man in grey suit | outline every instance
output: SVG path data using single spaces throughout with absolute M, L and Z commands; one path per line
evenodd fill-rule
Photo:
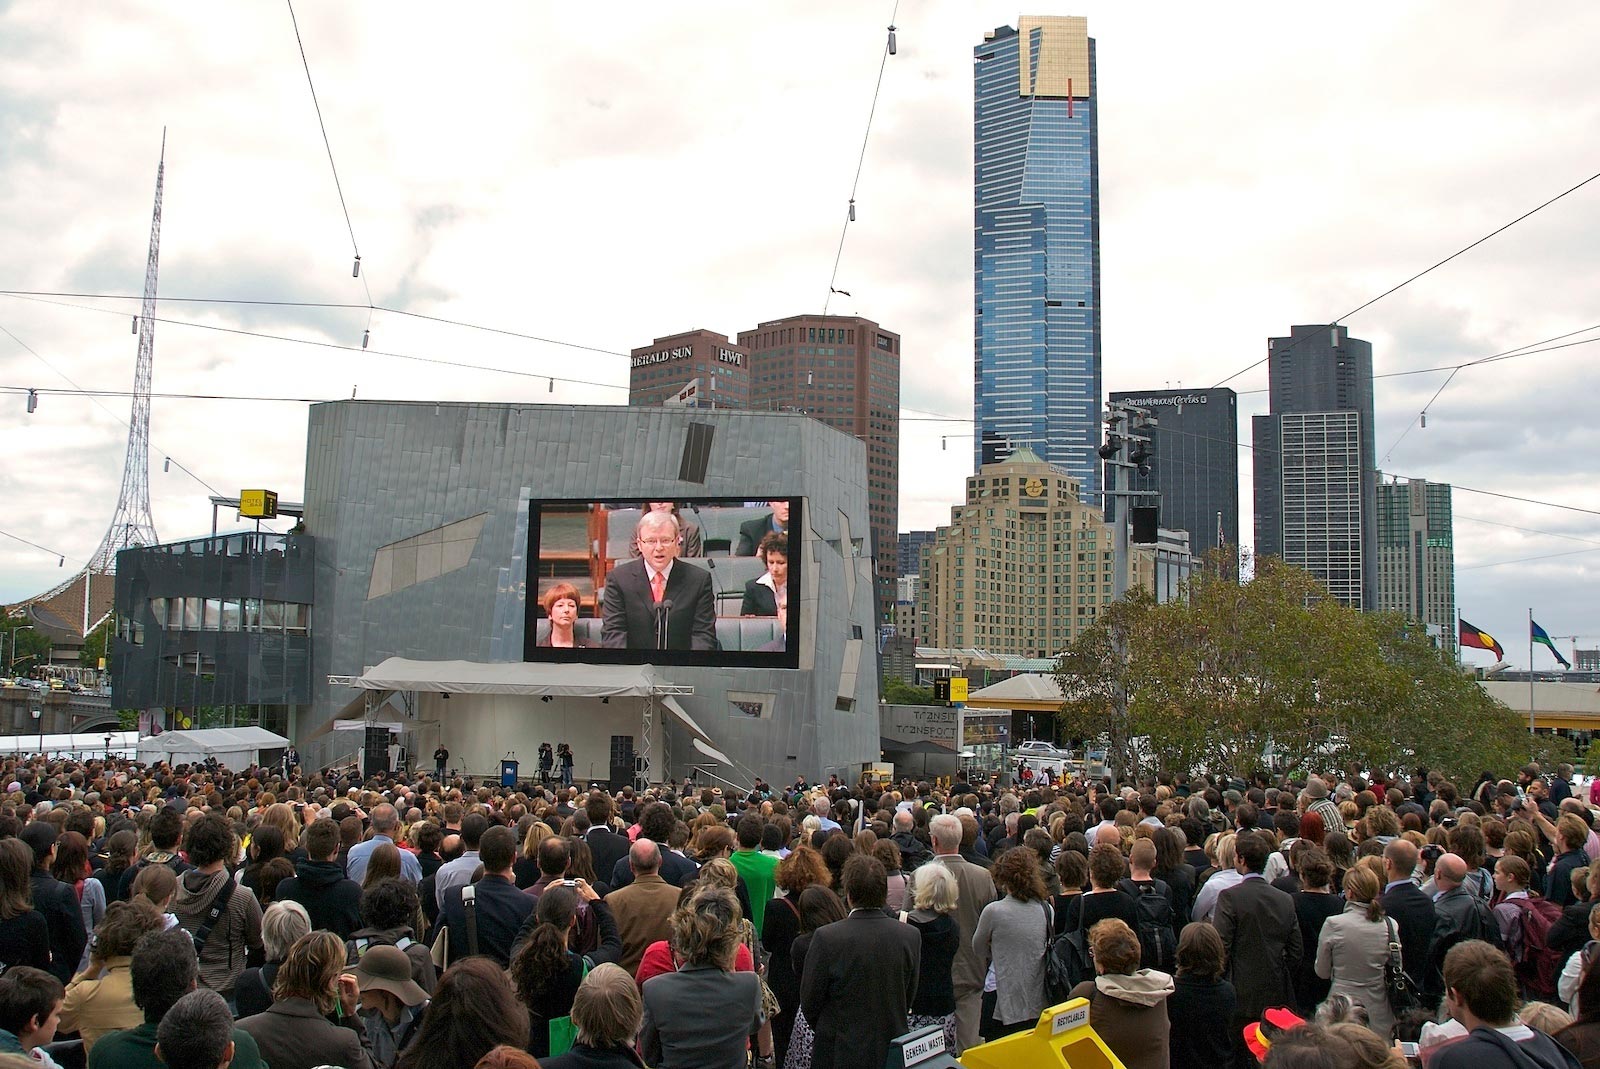
M 801 981 L 801 1007 L 815 1034 L 811 1066 L 815 1069 L 852 1069 L 885 1064 L 890 1040 L 907 1031 L 907 1015 L 916 993 L 920 961 L 920 934 L 914 926 L 903 924 L 884 911 L 888 884 L 885 869 L 874 857 L 857 854 L 845 862 L 841 880 L 850 914 L 846 919 L 818 928 L 812 935 Z
M 1234 1069 L 1256 1069 L 1257 1061 L 1244 1042 L 1242 1030 L 1250 1021 L 1259 1020 L 1265 1008 L 1293 1003 L 1292 975 L 1302 956 L 1302 941 L 1293 900 L 1288 893 L 1271 886 L 1262 875 L 1272 848 L 1262 833 L 1244 832 L 1235 839 L 1236 867 L 1243 877 L 1240 883 L 1221 892 L 1215 909 L 1215 925 L 1225 947 L 1228 972 L 1236 992 L 1235 1016 L 1231 1028 Z
M 932 818 L 929 827 L 935 857 L 925 864 L 942 864 L 955 876 L 959 891 L 956 917 L 960 930 L 960 943 L 952 965 L 952 980 L 957 1009 L 958 1046 L 962 1050 L 978 1044 L 982 1004 L 982 991 L 987 968 L 987 961 L 972 948 L 980 912 L 997 897 L 993 881 L 989 871 L 964 859 L 958 854 L 963 830 L 959 818 L 945 813 Z
M 679 563 L 679 523 L 671 513 L 649 512 L 640 520 L 635 534 L 641 557 L 615 566 L 607 578 L 602 599 L 601 647 L 617 649 L 672 649 L 706 651 L 716 650 L 714 590 L 709 572 L 692 565 Z M 659 642 L 663 615 L 666 642 Z

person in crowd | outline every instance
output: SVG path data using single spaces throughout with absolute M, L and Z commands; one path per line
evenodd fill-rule
M 1326 920 L 1344 912 L 1345 900 L 1332 890 L 1333 866 L 1325 851 L 1317 847 L 1311 847 L 1300 854 L 1296 867 L 1300 880 L 1300 889 L 1291 895 L 1301 938 L 1302 953 L 1293 973 L 1294 1003 L 1302 1013 L 1309 1014 L 1327 997 L 1331 984 L 1330 980 L 1318 975 L 1315 967 L 1322 930 Z
M 982 995 L 987 969 L 986 957 L 975 949 L 973 942 L 981 913 L 996 897 L 995 883 L 989 871 L 964 859 L 960 852 L 964 833 L 962 821 L 950 814 L 941 814 L 930 819 L 929 830 L 935 857 L 927 863 L 945 866 L 957 880 L 958 902 L 955 917 L 960 927 L 961 939 L 952 972 L 952 984 L 956 1002 L 959 1050 L 978 1044 L 982 1010 Z
M 1564 908 L 1575 901 L 1571 878 L 1572 872 L 1589 864 L 1589 858 L 1585 851 L 1591 832 L 1589 825 L 1580 817 L 1572 813 L 1565 813 L 1555 823 L 1555 840 L 1561 851 L 1552 861 L 1547 874 L 1544 895 L 1546 899 Z
M 87 936 L 77 898 L 72 887 L 57 880 L 49 870 L 56 856 L 57 831 L 50 822 L 37 821 L 26 824 L 18 838 L 33 851 L 34 862 L 30 880 L 34 908 L 42 914 L 47 924 L 51 957 L 49 971 L 64 984 L 70 980 L 76 971 L 87 940 Z
M 1411 880 L 1419 859 L 1418 847 L 1401 837 L 1386 844 L 1383 851 L 1383 864 L 1386 882 L 1379 902 L 1385 914 L 1394 920 L 1399 930 L 1404 970 L 1420 991 L 1425 986 L 1428 952 L 1435 923 L 1434 902 Z
M 1138 920 L 1137 905 L 1132 896 L 1118 887 L 1126 872 L 1126 863 L 1119 849 L 1109 844 L 1101 844 L 1091 851 L 1088 862 L 1090 890 L 1066 906 L 1069 915 L 1057 925 L 1060 931 L 1088 931 L 1101 920 L 1113 917 L 1119 918 L 1137 932 Z
M 433 875 L 435 897 L 438 908 L 442 911 L 448 890 L 468 884 L 480 863 L 479 853 L 482 836 L 490 827 L 488 818 L 481 813 L 472 813 L 460 819 L 459 839 L 461 850 L 459 855 L 441 865 Z
M 151 817 L 147 827 L 150 843 L 141 853 L 138 862 L 123 873 L 116 898 L 125 900 L 130 896 L 132 881 L 143 868 L 153 865 L 162 865 L 171 869 L 174 875 L 181 877 L 190 866 L 179 853 L 179 845 L 184 829 L 183 818 L 170 806 L 163 806 Z
M 315 931 L 296 940 L 273 980 L 273 1004 L 264 1012 L 240 1019 L 239 1028 L 252 1036 L 267 1063 L 275 1069 L 313 1069 L 326 1065 L 337 1065 L 345 1069 L 373 1069 L 365 1044 L 366 1029 L 358 1013 L 359 991 L 353 979 L 344 974 L 345 955 L 342 938 L 328 931 Z
M 379 880 L 364 889 L 361 901 L 362 927 L 356 930 L 346 944 L 347 964 L 356 964 L 369 949 L 380 946 L 392 946 L 402 951 L 411 963 L 411 978 L 426 993 L 431 993 L 436 983 L 437 972 L 428 947 L 423 943 L 414 927 L 420 912 L 417 889 L 401 876 Z
M 231 1000 L 238 977 L 247 965 L 250 953 L 261 951 L 261 910 L 255 896 L 238 888 L 226 865 L 237 856 L 236 840 L 226 818 L 215 813 L 202 816 L 190 826 L 186 842 L 188 859 L 191 867 L 180 876 L 172 910 L 181 926 L 189 933 L 198 949 L 201 984 Z
M 1156 853 L 1156 863 L 1152 871 L 1153 878 L 1166 884 L 1169 888 L 1174 912 L 1175 931 L 1180 932 L 1190 918 L 1194 902 L 1196 873 L 1193 867 L 1184 860 L 1185 842 L 1183 832 L 1177 828 L 1162 827 L 1155 830 L 1153 837 Z
M 1052 899 L 1056 936 L 1065 932 L 1070 917 L 1074 924 L 1078 924 L 1079 912 L 1078 898 L 1085 893 L 1084 888 L 1089 882 L 1088 858 L 1085 853 L 1066 845 L 1061 849 L 1054 864 L 1060 890 Z
M 997 891 L 1004 896 L 985 907 L 974 936 L 974 948 L 990 962 L 995 974 L 994 1005 L 990 1015 L 993 1023 L 989 1039 L 1035 1024 L 1044 1004 L 1044 962 L 1040 949 L 1049 944 L 1055 928 L 1036 854 L 1022 847 L 1002 853 L 991 874 Z
M 51 873 L 56 880 L 72 889 L 79 906 L 81 922 L 87 934 L 94 931 L 106 913 L 107 900 L 103 885 L 97 880 L 90 879 L 91 871 L 88 842 L 79 831 L 68 830 L 61 833 L 56 844 L 56 854 L 51 866 Z M 76 967 L 82 969 L 89 962 L 87 945 Z
M 1460 1041 L 1444 1043 L 1426 1057 L 1429 1069 L 1522 1069 L 1530 1065 L 1542 1069 L 1564 1069 L 1579 1063 L 1550 1036 L 1525 1026 L 1517 1027 L 1518 984 L 1510 961 L 1502 952 L 1484 942 L 1471 940 L 1457 944 L 1445 957 L 1443 975 L 1445 990 L 1443 1010 L 1466 1034 Z
M 372 833 L 371 837 L 351 848 L 347 858 L 346 874 L 350 880 L 365 886 L 366 867 L 373 852 L 382 845 L 395 846 L 400 820 L 396 807 L 389 803 L 382 803 L 372 808 L 370 815 Z M 415 886 L 424 877 L 418 856 L 408 851 L 400 851 L 400 876 Z
M 1236 836 L 1231 833 L 1220 833 L 1207 840 L 1206 849 L 1208 859 L 1214 863 L 1214 870 L 1207 876 L 1201 879 L 1196 895 L 1191 920 L 1214 922 L 1217 900 L 1224 891 L 1238 885 L 1244 877 L 1237 868 L 1236 847 Z
M 1134 929 L 1117 917 L 1097 921 L 1088 934 L 1096 972 L 1095 979 L 1078 984 L 1069 995 L 1090 1000 L 1090 1025 L 1127 1069 L 1162 1069 L 1169 1064 L 1169 1026 L 1167 1000 L 1176 991 L 1172 977 L 1164 972 L 1140 967 L 1141 945 Z
M 670 938 L 671 918 L 677 907 L 679 892 L 659 876 L 662 848 L 652 840 L 642 837 L 630 846 L 629 859 L 633 880 L 628 886 L 610 893 L 605 900 L 615 919 L 623 950 L 619 963 L 630 976 L 636 972 L 646 949 L 655 942 Z
M 592 966 L 591 960 L 571 949 L 571 941 L 577 926 L 580 896 L 576 888 L 555 885 L 538 899 L 535 916 L 537 924 L 511 961 L 509 973 L 528 1018 L 530 1039 L 527 1049 L 541 1060 L 552 1053 L 552 1023 L 569 1016 L 573 1000 L 584 976 Z
M 952 980 L 954 959 L 960 945 L 960 930 L 956 918 L 959 890 L 954 875 L 946 868 L 940 866 L 930 870 L 917 882 L 910 910 L 903 919 L 919 932 L 920 952 L 916 995 L 909 1008 L 908 1029 L 913 1030 L 937 1024 L 944 1030 L 947 1050 L 955 1050 L 957 1042 L 956 1009 Z M 879 843 L 880 847 L 899 853 L 892 843 Z
M 616 865 L 627 857 L 631 842 L 627 836 L 616 833 L 610 825 L 615 813 L 615 806 L 610 795 L 602 791 L 592 791 L 584 804 L 585 813 L 591 825 L 580 837 L 592 854 L 592 866 L 598 880 L 608 879 Z
M 601 645 L 606 648 L 716 650 L 714 592 L 710 572 L 693 565 L 677 565 L 681 535 L 678 520 L 669 513 L 647 512 L 641 517 L 635 533 L 641 556 L 618 564 L 607 576 L 602 599 Z M 658 629 L 664 632 L 665 643 L 659 643 Z
M 361 885 L 348 877 L 337 859 L 340 847 L 340 827 L 331 820 L 317 820 L 307 828 L 304 838 L 308 859 L 295 864 L 295 875 L 278 886 L 275 899 L 297 902 L 305 907 L 315 929 L 331 931 L 344 940 L 360 926 Z
M 225 1069 L 234 1063 L 236 1056 L 233 1022 L 226 1003 L 219 995 L 208 990 L 196 990 L 185 995 L 174 1004 L 158 1026 L 155 1053 L 166 1069 Z
M 0 975 L 0 1053 L 30 1055 L 40 1066 L 53 1067 L 57 1064 L 41 1048 L 52 1042 L 56 1035 L 64 992 L 62 984 L 51 973 L 27 966 L 17 966 Z
M 48 971 L 51 963 L 51 951 L 48 925 L 42 913 L 34 908 L 31 876 L 34 865 L 34 854 L 22 840 L 14 839 L 0 840 L 0 964 L 6 967 L 25 966 Z
M 632 1045 L 642 1023 L 642 1000 L 632 977 L 616 964 L 602 963 L 588 973 L 573 998 L 570 1015 L 575 1034 L 574 1044 L 568 1052 L 539 1062 L 543 1069 L 642 1069 L 644 1064 Z
M 1523 943 L 1521 925 L 1521 914 L 1527 903 L 1518 904 L 1519 900 L 1528 900 L 1531 876 L 1529 867 L 1525 859 L 1507 854 L 1496 863 L 1493 877 L 1498 899 L 1492 911 L 1496 919 L 1500 935 L 1500 943 L 1514 963 L 1521 964 L 1523 957 Z
M 761 816 L 748 812 L 737 821 L 735 830 L 739 847 L 728 856 L 739 875 L 741 883 L 747 890 L 751 906 L 748 918 L 759 933 L 763 928 L 766 905 L 775 894 L 778 859 L 761 852 L 761 838 L 764 825 Z
M 661 848 L 662 858 L 658 873 L 668 883 L 679 889 L 695 878 L 697 866 L 678 851 L 671 848 L 671 841 L 677 820 L 670 805 L 658 801 L 645 806 L 640 816 L 639 838 L 648 838 Z M 628 860 L 624 858 L 615 863 L 609 881 L 612 891 L 625 887 L 633 879 Z
M 1292 974 L 1302 955 L 1301 936 L 1292 898 L 1272 886 L 1261 877 L 1271 848 L 1262 834 L 1247 832 L 1236 836 L 1233 848 L 1240 880 L 1216 898 L 1216 927 L 1224 945 L 1229 977 L 1236 990 L 1236 1017 L 1232 1032 L 1235 1069 L 1252 1069 L 1256 1061 L 1244 1043 L 1243 1030 L 1248 1023 L 1259 1020 L 1266 1007 L 1282 1004 L 1292 993 Z
M 137 857 L 138 834 L 130 827 L 125 827 L 112 833 L 104 842 L 104 864 L 93 873 L 93 878 L 100 882 L 107 903 L 119 900 L 118 890 L 123 876 L 134 863 Z
M 1578 959 L 1589 958 L 1587 965 L 1579 970 L 1576 980 L 1581 980 L 1581 986 L 1565 993 L 1571 1004 L 1572 1023 L 1551 1035 L 1558 1044 L 1573 1054 L 1585 1069 L 1600 1065 L 1600 968 L 1593 968 L 1595 952 L 1587 951 L 1573 956 Z M 1596 910 L 1595 920 L 1600 928 L 1600 910 Z
M 502 968 L 485 957 L 469 957 L 452 965 L 442 973 L 421 1024 L 395 1064 L 398 1069 L 458 1069 L 465 1065 L 474 1065 L 495 1046 L 507 1045 L 526 1050 L 528 1042 L 528 1018 Z
M 240 1018 L 267 1011 L 272 1002 L 272 989 L 276 974 L 294 943 L 312 930 L 311 921 L 304 907 L 296 901 L 273 902 L 262 917 L 261 933 L 265 962 L 262 966 L 245 968 L 236 981 L 234 996 L 237 1013 Z
M 151 931 L 139 940 L 131 956 L 130 975 L 134 1002 L 144 1017 L 138 1026 L 105 1033 L 88 1053 L 88 1069 L 167 1069 L 154 1052 L 159 1040 L 159 1026 L 173 1008 L 184 996 L 195 990 L 200 972 L 192 940 L 181 930 Z M 234 1048 L 230 1069 L 263 1069 L 264 1065 L 253 1037 L 234 1026 L 230 1036 Z
M 575 633 L 580 611 L 580 597 L 578 589 L 570 582 L 558 581 L 545 590 L 539 599 L 549 628 L 537 644 L 543 647 L 573 649 L 595 647 L 594 641 Z
M 1171 1069 L 1210 1069 L 1228 1064 L 1231 1057 L 1230 1027 L 1235 1016 L 1236 997 L 1233 985 L 1223 977 L 1226 962 L 1222 941 L 1211 924 L 1191 921 L 1180 933 L 1176 956 L 1177 973 L 1174 979 L 1174 989 L 1166 1005 L 1170 1025 L 1169 1052 Z
M 1434 994 L 1442 994 L 1442 964 L 1445 956 L 1456 943 L 1474 939 L 1497 942 L 1500 936 L 1489 902 L 1468 890 L 1466 882 L 1472 871 L 1464 858 L 1453 853 L 1441 854 L 1435 865 L 1434 878 L 1436 890 L 1434 899 L 1435 923 L 1430 943 L 1425 991 Z
M 1364 1009 L 1367 1027 L 1387 1043 L 1396 1021 L 1388 1003 L 1385 973 L 1391 939 L 1398 941 L 1397 924 L 1385 915 L 1380 900 L 1379 878 L 1366 867 L 1360 865 L 1346 876 L 1344 894 L 1346 904 L 1343 913 L 1328 918 L 1322 926 L 1316 957 L 1316 973 L 1331 981 L 1330 994 L 1343 995 Z
M 535 862 L 538 875 L 522 892 L 535 900 L 551 885 L 562 882 L 567 877 L 570 855 L 567 839 L 552 834 L 541 841 L 536 849 Z
M 515 853 L 515 833 L 509 828 L 497 826 L 481 832 L 478 852 L 484 874 L 477 883 L 463 883 L 450 887 L 442 903 L 440 926 L 448 930 L 450 961 L 473 955 L 485 955 L 505 967 L 510 961 L 521 929 L 533 914 L 536 901 L 517 889 L 513 881 L 512 865 Z M 474 901 L 474 923 L 469 927 L 467 920 L 466 898 L 470 895 Z
M 909 876 L 901 870 L 901 852 L 890 839 L 876 841 L 872 849 L 872 854 L 884 866 L 887 876 L 887 886 L 886 909 L 891 913 L 897 915 L 910 909 L 910 902 L 906 893 L 909 883 Z
M 67 986 L 62 1007 L 60 1027 L 66 1032 L 79 1032 L 87 1053 L 106 1032 L 139 1026 L 144 1018 L 133 999 L 130 967 L 133 950 L 143 936 L 162 927 L 161 915 L 149 904 L 142 902 L 113 902 L 91 940 L 89 964 Z
M 740 945 L 739 926 L 741 915 L 734 893 L 719 887 L 697 889 L 674 915 L 672 945 L 681 964 L 677 970 L 648 979 L 642 987 L 643 1015 L 639 1044 L 645 1062 L 660 1069 L 741 1069 L 747 1062 L 748 1039 L 762 1024 L 762 999 L 760 979 L 754 972 L 734 972 L 735 953 Z M 720 1007 L 715 1016 L 703 1013 L 706 1006 Z
M 762 931 L 762 945 L 769 957 L 767 974 L 769 986 L 778 1000 L 779 1010 L 772 1019 L 776 1059 L 780 1066 L 785 1065 L 799 1002 L 799 973 L 793 966 L 792 948 L 802 929 L 802 914 L 800 901 L 806 889 L 816 886 L 827 888 L 831 882 L 831 874 L 817 852 L 803 843 L 781 861 L 775 872 L 776 890 L 783 892 L 766 905 Z
M 847 918 L 849 912 L 842 898 L 826 885 L 808 887 L 801 895 L 799 901 L 800 924 L 790 952 L 790 964 L 796 985 L 804 975 L 807 954 L 816 931 Z M 796 1011 L 784 1063 L 785 1069 L 811 1069 L 815 1035 L 810 1021 L 803 1012 Z
M 283 833 L 278 827 L 263 822 L 252 831 L 245 864 L 240 871 L 238 879 L 241 886 L 255 894 L 264 911 L 275 900 L 278 885 L 282 882 L 282 878 L 268 879 L 269 869 L 273 874 L 281 870 L 272 866 L 273 862 L 284 858 L 285 848 Z
M 801 980 L 801 1005 L 815 1036 L 812 1061 L 813 1069 L 843 1069 L 850 1066 L 883 1064 L 890 1039 L 905 1032 L 909 1010 L 915 999 L 920 961 L 920 932 L 897 922 L 883 910 L 887 889 L 886 873 L 874 857 L 855 855 L 845 865 L 842 879 L 849 913 L 846 919 L 814 931 Z M 975 947 L 986 958 L 989 948 L 987 938 Z M 978 932 L 988 935 L 980 918 Z
M 427 993 L 413 978 L 412 961 L 402 949 L 391 945 L 374 945 L 364 953 L 351 971 L 360 994 L 360 1017 L 365 1030 L 368 1052 L 375 1069 L 391 1069 L 417 1027 L 427 1003 Z

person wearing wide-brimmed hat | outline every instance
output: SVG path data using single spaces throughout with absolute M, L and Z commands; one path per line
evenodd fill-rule
M 410 959 L 405 952 L 394 946 L 373 945 L 366 949 L 350 973 L 355 976 L 360 992 L 360 1014 L 368 1036 L 372 1061 L 380 1069 L 392 1067 L 417 1026 L 428 1000 L 426 991 L 412 979 Z

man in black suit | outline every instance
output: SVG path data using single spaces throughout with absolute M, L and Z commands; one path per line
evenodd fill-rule
M 1215 910 L 1215 925 L 1225 947 L 1228 972 L 1236 991 L 1235 1015 L 1231 1027 L 1234 1069 L 1254 1069 L 1259 1064 L 1243 1040 L 1243 1028 L 1251 1021 L 1259 1020 L 1265 1008 L 1290 1004 L 1293 1000 L 1293 973 L 1302 956 L 1302 940 L 1293 898 L 1265 881 L 1263 874 L 1272 847 L 1261 833 L 1247 832 L 1237 835 L 1235 846 L 1237 870 L 1244 876 L 1242 882 L 1221 892 Z
M 661 861 L 658 874 L 668 884 L 680 888 L 697 877 L 698 865 L 669 848 L 669 839 L 677 821 L 670 806 L 661 802 L 653 802 L 645 807 L 640 818 L 640 839 L 648 839 L 659 845 Z M 630 885 L 634 878 L 628 859 L 625 855 L 611 869 L 610 886 L 613 891 Z
M 72 887 L 55 879 L 49 870 L 56 853 L 57 830 L 51 823 L 36 820 L 25 827 L 18 837 L 32 850 L 35 862 L 30 879 L 33 908 L 43 916 L 47 924 L 51 956 L 50 972 L 65 985 L 73 979 L 87 939 L 77 898 Z
M 907 1031 L 907 1014 L 916 994 L 920 961 L 920 937 L 917 930 L 884 912 L 888 880 L 883 866 L 873 856 L 857 854 L 846 861 L 841 879 L 850 913 L 847 919 L 820 927 L 813 933 L 801 980 L 801 1006 L 815 1033 L 812 1061 L 813 1069 L 848 1069 L 885 1064 L 889 1041 Z
M 601 646 L 614 649 L 645 649 L 716 650 L 714 593 L 710 573 L 694 566 L 676 563 L 679 551 L 678 520 L 670 513 L 650 512 L 642 517 L 635 532 L 641 558 L 618 564 L 608 576 L 602 601 Z M 666 643 L 658 643 L 658 615 L 665 613 Z
M 513 945 L 523 924 L 534 912 L 538 900 L 515 887 L 513 867 L 516 849 L 516 835 L 509 827 L 497 826 L 484 831 L 479 844 L 479 858 L 485 874 L 477 883 L 452 887 L 446 890 L 440 916 L 441 922 L 448 926 L 450 960 L 454 961 L 473 954 L 487 955 L 503 967 L 509 965 Z M 474 895 L 476 939 L 474 946 L 467 926 L 463 892 L 472 889 Z
M 1420 990 L 1426 978 L 1429 950 L 1436 922 L 1435 902 L 1410 879 L 1419 859 L 1416 846 L 1402 839 L 1395 839 L 1385 846 L 1384 862 L 1387 884 L 1379 901 L 1385 913 L 1394 920 L 1398 928 L 1404 970 Z
M 610 826 L 613 805 L 610 796 L 601 792 L 590 793 L 584 808 L 591 827 L 582 834 L 591 851 L 594 872 L 603 879 L 608 875 L 619 861 L 627 857 L 631 842 L 627 836 L 615 833 Z
M 768 501 L 772 511 L 767 515 L 746 521 L 740 527 L 739 538 L 733 555 L 747 557 L 756 555 L 757 551 L 766 535 L 770 533 L 776 533 L 788 538 L 789 512 L 789 502 L 785 500 Z

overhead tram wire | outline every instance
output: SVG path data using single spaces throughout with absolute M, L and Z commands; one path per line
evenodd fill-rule
M 27 539 L 4 530 L 0 530 L 0 536 L 19 542 L 53 556 L 57 556 L 59 561 L 64 562 L 71 559 L 75 564 L 88 563 L 85 561 L 38 544 Z
M 394 315 L 605 355 L 628 357 L 629 353 L 597 346 L 418 312 L 385 305 L 373 305 L 370 309 Z M 367 305 L 345 302 L 188 297 L 163 297 L 161 302 L 171 304 L 180 303 L 227 305 L 250 307 L 270 307 L 345 310 L 365 310 Z M 58 291 L 0 289 L 0 296 L 4 296 L 90 311 L 103 312 L 107 310 L 49 300 L 53 298 L 120 300 L 140 300 L 139 295 Z
M 882 83 L 888 57 L 896 52 L 896 24 L 899 0 L 895 0 L 878 71 L 857 165 L 853 179 L 845 218 L 843 222 L 828 284 L 828 292 L 824 300 L 823 315 L 827 316 L 833 294 L 843 292 L 836 289 L 837 275 L 848 230 L 856 215 L 856 199 Z
M 1321 325 L 1318 331 L 1332 329 L 1351 317 L 1495 237 L 1547 207 L 1600 178 L 1600 172 L 1597 172 L 1483 236 L 1329 322 Z M 1269 361 L 1269 356 L 1262 358 L 1224 378 L 1212 388 L 1218 388 Z M 1291 343 L 1283 352 L 1291 351 L 1304 339 L 1318 336 L 1316 332 L 1309 332 Z
M 607 389 L 628 390 L 626 385 L 581 380 L 525 370 L 473 364 L 398 352 L 373 349 L 308 338 L 303 338 L 165 317 L 153 316 L 152 321 L 167 324 L 266 340 L 334 349 L 364 356 L 378 356 L 470 370 L 498 373 Z M 50 305 L 104 314 L 122 315 L 111 310 L 0 291 L 0 296 L 11 296 Z
M 331 147 L 331 143 L 320 107 L 305 48 L 291 0 L 286 0 L 296 40 L 325 148 L 339 201 L 352 244 L 354 259 L 353 275 L 359 279 L 366 294 L 368 311 L 367 326 L 363 336 L 363 348 L 369 339 L 374 304 L 369 284 L 361 269 L 361 255 Z

